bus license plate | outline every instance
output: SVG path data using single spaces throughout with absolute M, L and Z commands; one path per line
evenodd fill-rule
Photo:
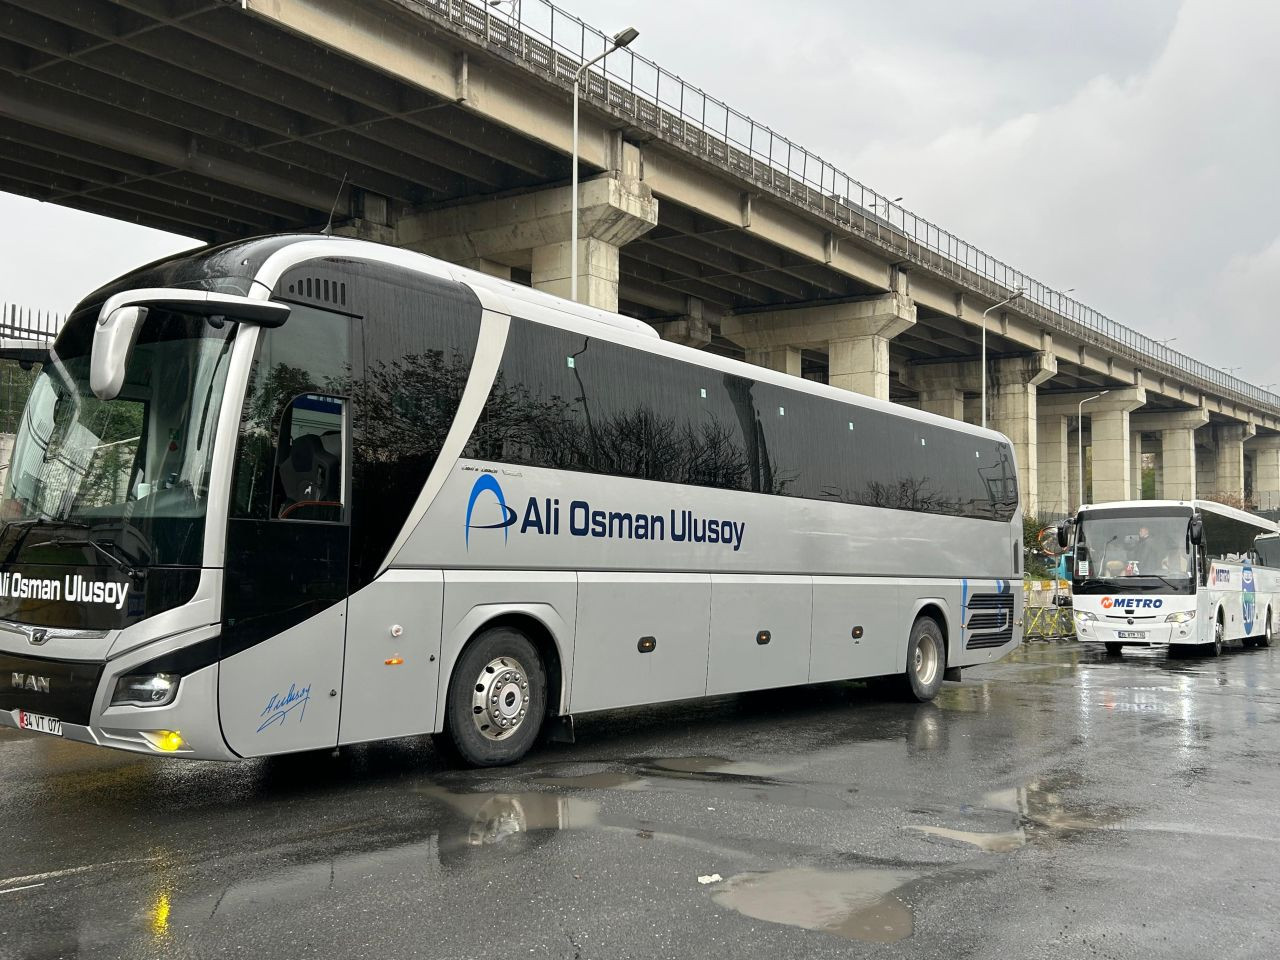
M 24 711 L 19 711 L 19 726 L 23 729 L 61 737 L 63 734 L 62 723 L 59 719 L 28 713 Z
M 1145 639 L 1147 635 L 1145 631 L 1118 631 L 1117 636 L 1122 639 Z

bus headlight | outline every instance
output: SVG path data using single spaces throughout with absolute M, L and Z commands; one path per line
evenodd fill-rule
M 146 707 L 162 706 L 171 703 L 176 696 L 180 680 L 179 675 L 161 673 L 148 675 L 142 674 L 124 676 L 118 679 L 112 698 L 111 705 L 128 705 Z
M 1090 611 L 1077 610 L 1075 613 L 1075 618 L 1079 621 L 1094 621 L 1098 620 L 1098 616 L 1094 613 Z
M 1165 622 L 1174 623 L 1185 623 L 1193 620 L 1196 614 L 1194 610 L 1188 611 L 1180 611 L 1171 613 L 1166 616 Z

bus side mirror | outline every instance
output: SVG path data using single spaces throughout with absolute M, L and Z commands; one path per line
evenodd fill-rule
M 106 401 L 117 398 L 123 386 L 126 368 L 142 322 L 148 313 L 148 307 L 131 305 L 117 308 L 98 320 L 92 344 L 90 368 L 90 386 L 93 393 L 98 399 Z
M 1198 516 L 1193 516 L 1189 523 L 1188 532 L 1190 541 L 1193 545 L 1200 546 L 1203 542 L 1203 520 Z
M 1071 529 L 1074 524 L 1073 520 L 1067 520 L 1058 526 L 1057 531 L 1057 541 L 1060 548 L 1064 549 L 1069 546 Z

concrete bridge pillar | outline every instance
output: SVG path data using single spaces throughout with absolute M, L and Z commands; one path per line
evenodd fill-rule
M 1227 498 L 1243 500 L 1245 492 L 1244 442 L 1254 436 L 1256 429 L 1253 424 L 1239 423 L 1229 423 L 1218 426 L 1215 431 L 1217 451 L 1214 492 Z
M 1038 352 L 1024 357 L 1003 358 L 994 362 L 989 378 L 994 390 L 989 412 L 988 426 L 1007 435 L 1013 447 L 1021 481 L 1024 513 L 1035 515 L 1039 510 L 1037 419 L 1037 387 L 1057 373 L 1056 357 L 1051 353 Z
M 1146 403 L 1145 390 L 1139 386 L 1112 391 L 1087 405 L 1091 422 L 1092 442 L 1091 446 L 1092 486 L 1093 502 L 1120 501 L 1128 499 L 1132 481 L 1131 470 L 1132 443 L 1129 414 Z
M 757 349 L 747 348 L 746 357 L 747 362 L 769 369 L 795 376 L 801 376 L 801 362 L 802 356 L 800 348 L 784 347 L 768 349 Z
M 1037 421 L 1037 386 L 1052 377 L 1057 371 L 1056 357 L 1048 352 L 1036 352 L 1024 356 L 1000 358 L 990 362 L 988 376 L 990 396 L 988 426 L 1005 434 L 1011 441 L 1019 471 L 1022 503 L 1025 513 L 1036 514 L 1039 508 Z M 910 364 L 899 373 L 905 386 L 920 391 L 923 409 L 926 402 L 933 411 L 959 419 L 965 412 L 964 392 L 982 389 L 980 361 L 959 361 L 944 363 Z
M 910 363 L 900 371 L 900 379 L 904 386 L 919 393 L 919 409 L 956 420 L 964 421 L 966 412 L 965 392 L 969 389 L 972 375 L 965 363 Z
M 1037 461 L 1039 509 L 1043 513 L 1069 513 L 1076 504 L 1071 498 L 1068 471 L 1069 464 L 1068 449 L 1071 438 L 1068 428 L 1068 417 L 1064 414 L 1053 413 L 1037 416 Z
M 1084 501 L 1084 497 L 1081 487 L 1081 449 L 1079 428 L 1077 424 L 1077 429 L 1068 432 L 1067 460 L 1068 505 L 1066 513 L 1072 513 L 1080 507 Z
M 774 351 L 827 347 L 829 361 L 828 384 L 885 400 L 889 399 L 889 340 L 916 323 L 916 307 L 909 297 L 900 292 L 892 292 L 883 296 L 838 304 L 798 308 L 724 317 L 720 328 L 724 335 L 747 349 L 748 359 Z
M 1142 484 L 1143 440 L 1142 433 L 1134 429 L 1131 434 L 1131 454 L 1130 458 L 1131 474 L 1131 488 L 1130 499 L 1138 500 L 1142 499 Z
M 1134 429 L 1157 434 L 1159 438 L 1158 477 L 1157 492 L 1162 499 L 1189 500 L 1196 498 L 1198 488 L 1197 465 L 1197 430 L 1210 422 L 1207 408 L 1200 406 L 1196 408 L 1155 413 L 1138 413 L 1130 416 Z M 1202 489 L 1209 490 L 1211 485 L 1203 485 Z
M 687 300 L 687 313 L 679 318 L 665 322 L 656 322 L 652 323 L 663 339 L 699 349 L 708 346 L 712 340 L 712 329 L 710 312 L 706 310 L 701 300 L 690 296 Z
M 1167 428 L 1161 432 L 1161 452 L 1160 461 L 1162 482 L 1161 495 L 1164 499 L 1193 500 L 1197 493 L 1197 453 L 1194 427 Z
M 1280 508 L 1280 435 L 1256 436 L 1249 444 L 1249 449 L 1254 458 L 1253 490 L 1254 498 L 1258 508 L 1262 510 L 1271 510 Z
M 567 298 L 570 293 L 574 249 L 571 242 L 572 197 L 568 186 L 497 199 L 489 199 L 406 215 L 396 224 L 396 244 L 500 276 L 514 267 L 529 269 L 533 287 Z M 658 204 L 648 187 L 633 176 L 606 175 L 579 184 L 577 267 L 579 302 L 616 312 L 618 305 L 619 249 L 656 225 Z

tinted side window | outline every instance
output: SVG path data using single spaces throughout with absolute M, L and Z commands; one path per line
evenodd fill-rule
M 465 454 L 470 458 L 942 514 L 1009 520 L 1017 505 L 1016 482 L 1009 447 L 946 428 L 758 381 L 514 318 L 500 371 Z
M 288 459 L 280 445 L 285 416 L 295 399 L 307 395 L 344 396 L 349 392 L 351 375 L 351 320 L 347 317 L 295 304 L 287 322 L 278 328 L 260 330 L 257 354 L 250 376 L 242 415 L 232 495 L 231 517 L 265 520 L 276 515 L 271 506 L 293 502 L 281 484 L 278 464 Z

